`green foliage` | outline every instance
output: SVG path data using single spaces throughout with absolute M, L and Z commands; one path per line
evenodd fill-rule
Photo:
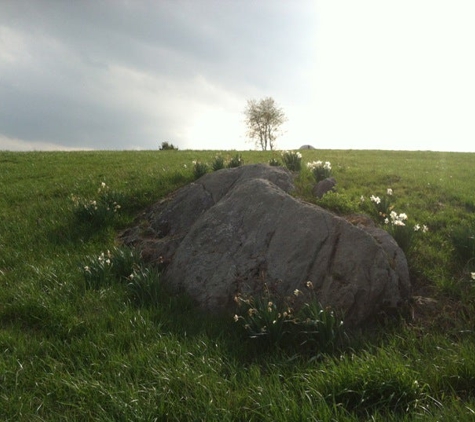
M 325 194 L 322 198 L 318 199 L 316 203 L 320 206 L 335 213 L 339 215 L 347 215 L 355 213 L 358 211 L 358 204 L 351 198 L 347 194 L 338 192 L 330 191 Z
M 244 161 L 241 154 L 235 154 L 229 161 L 227 164 L 227 167 L 230 168 L 240 167 L 240 166 L 244 165 Z
M 174 146 L 173 144 L 166 142 L 162 142 L 161 146 L 160 146 L 159 150 L 163 151 L 164 150 L 178 150 L 179 148 Z
M 220 155 L 216 155 L 211 167 L 212 167 L 213 171 L 216 171 L 225 168 L 233 168 L 238 167 L 244 165 L 244 161 L 241 154 L 238 153 L 233 156 L 226 162 L 225 162 L 224 158 Z
M 427 386 L 417 379 L 417 374 L 409 370 L 399 355 L 389 355 L 383 350 L 373 354 L 363 352 L 361 356 L 343 357 L 341 365 L 349 364 L 349 360 L 352 360 L 353 371 L 348 372 L 339 368 L 334 375 L 334 400 L 345 408 L 361 416 L 367 416 L 376 412 L 382 412 L 385 419 L 395 413 L 405 414 L 407 412 L 423 412 L 429 401 Z
M 344 338 L 343 322 L 330 307 L 324 308 L 314 297 L 310 302 L 305 303 L 298 314 L 298 319 L 299 331 L 303 338 L 302 344 L 309 346 L 313 351 L 320 352 L 328 351 L 337 345 L 341 343 Z
M 240 309 L 241 315 L 236 314 L 234 318 L 235 322 L 240 322 L 244 329 L 252 339 L 261 339 L 270 346 L 278 346 L 286 334 L 288 334 L 293 318 L 292 310 L 288 308 L 284 309 L 276 303 L 275 299 L 267 293 L 262 297 L 237 298 Z
M 121 284 L 126 286 L 126 291 L 131 302 L 137 306 L 144 306 L 151 307 L 160 305 L 160 301 L 163 296 L 163 288 L 160 282 L 160 273 L 155 269 L 147 268 L 142 264 L 140 256 L 135 250 L 123 247 L 121 248 L 115 248 L 111 251 L 103 252 L 97 256 L 91 256 L 86 259 L 86 265 L 82 266 L 86 289 L 93 289 L 97 290 L 106 288 L 116 284 Z
M 318 161 L 309 162 L 307 163 L 307 167 L 312 173 L 317 183 L 327 178 L 331 177 L 331 163 L 327 161 L 324 164 L 323 162 L 318 160 Z
M 283 151 L 282 154 L 282 159 L 284 166 L 288 168 L 291 171 L 299 172 L 301 169 L 302 156 L 300 152 L 292 151 Z
M 475 271 L 475 223 L 470 224 L 464 223 L 465 224 L 458 225 L 453 231 L 451 235 L 452 242 L 454 247 L 457 258 L 465 265 L 469 265 L 470 269 Z
M 109 286 L 114 282 L 123 282 L 129 280 L 131 275 L 140 267 L 140 256 L 136 251 L 128 248 L 113 248 L 112 252 L 109 250 L 102 252 L 97 256 L 91 256 L 87 257 L 85 262 L 82 266 L 83 273 L 85 278 L 86 288 L 97 289 L 103 288 Z
M 164 289 L 160 280 L 160 274 L 157 270 L 140 266 L 128 277 L 127 290 L 128 295 L 131 301 L 135 306 L 142 307 L 156 307 L 161 305 L 164 295 Z
M 407 254 L 409 254 L 414 245 L 413 241 L 417 232 L 424 233 L 428 232 L 428 227 L 425 225 L 416 224 L 408 222 L 408 216 L 404 213 L 397 213 L 394 209 L 393 201 L 395 200 L 392 189 L 388 188 L 385 196 L 382 197 L 371 195 L 370 199 L 369 208 L 366 205 L 366 209 L 379 221 L 383 228 L 387 230 L 397 242 L 399 247 Z M 366 201 L 362 195 L 361 200 L 361 205 L 364 206 Z
M 112 224 L 114 220 L 119 213 L 124 199 L 123 196 L 113 191 L 112 191 L 103 181 L 97 191 L 97 196 L 93 199 L 85 199 L 72 195 L 71 198 L 73 202 L 73 212 L 77 222 L 81 224 L 88 224 L 95 227 L 99 227 Z
M 205 163 L 198 161 L 193 161 L 193 172 L 195 180 L 198 179 L 203 176 L 208 172 L 209 168 L 207 163 Z
M 404 224 L 394 223 L 402 220 L 389 220 L 389 222 L 384 224 L 384 228 L 390 233 L 397 243 L 399 247 L 403 250 L 406 255 L 409 255 L 414 247 L 416 237 L 422 236 L 429 230 L 427 226 L 423 224 L 422 229 L 419 224 L 413 224 L 405 222 Z M 400 219 L 400 215 L 396 218 Z
M 330 308 L 323 308 L 318 302 L 314 295 L 312 281 L 307 281 L 306 286 L 308 301 L 296 305 L 296 298 L 302 294 L 301 290 L 296 289 L 293 296 L 283 300 L 273 296 L 269 287 L 265 283 L 262 295 L 255 297 L 244 297 L 240 295 L 236 297 L 239 313 L 234 316 L 234 321 L 240 323 L 251 339 L 258 339 L 269 347 L 285 347 L 285 344 L 290 345 L 298 344 L 310 347 L 313 353 L 327 352 L 343 338 L 343 323 Z
M 225 163 L 224 158 L 220 155 L 216 155 L 216 156 L 211 166 L 213 171 L 217 171 L 222 169 L 225 168 Z
M 392 189 L 388 188 L 386 191 L 386 195 L 380 196 L 371 195 L 370 200 L 366 209 L 376 220 L 382 223 L 387 219 L 389 219 L 391 212 L 393 212 L 393 221 L 397 221 L 402 222 L 404 218 L 399 219 L 397 215 L 394 215 L 394 207 L 393 203 L 395 200 Z M 362 196 L 361 196 L 362 204 L 367 200 Z
M 268 163 L 271 166 L 273 166 L 277 167 L 282 166 L 282 163 L 277 159 L 273 157 L 273 158 L 270 159 Z

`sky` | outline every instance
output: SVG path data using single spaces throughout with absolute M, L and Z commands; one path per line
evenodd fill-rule
M 249 99 L 273 98 L 288 118 L 276 143 L 278 149 L 296 149 L 303 145 L 326 149 L 372 149 L 395 150 L 475 151 L 475 1 L 471 0 L 136 0 L 0 0 L 0 150 L 156 150 L 165 141 L 182 149 L 245 150 L 257 148 L 247 139 L 243 112 Z

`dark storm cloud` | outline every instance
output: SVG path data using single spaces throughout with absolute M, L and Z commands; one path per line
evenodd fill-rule
M 87 147 L 96 146 L 99 138 L 104 148 L 125 148 L 130 145 L 149 146 L 158 139 L 167 139 L 177 131 L 176 124 L 187 125 L 182 104 L 216 103 L 219 99 L 210 90 L 193 86 L 197 78 L 225 92 L 245 98 L 257 92 L 268 92 L 277 85 L 292 96 L 295 90 L 289 86 L 300 76 L 284 63 L 309 60 L 306 42 L 310 31 L 308 14 L 301 12 L 311 3 L 303 2 L 289 8 L 288 2 L 166 1 L 7 1 L 0 4 L 0 45 L 5 51 L 0 57 L 0 134 L 13 138 Z

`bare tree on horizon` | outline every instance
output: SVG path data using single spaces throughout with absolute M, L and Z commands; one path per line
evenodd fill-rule
M 275 142 L 277 137 L 280 133 L 280 127 L 287 119 L 282 109 L 278 107 L 272 97 L 268 97 L 258 101 L 253 99 L 247 101 L 247 105 L 244 111 L 246 125 L 248 130 L 247 135 L 250 139 L 254 140 L 255 144 L 264 151 L 268 148 L 272 151 L 275 147 Z

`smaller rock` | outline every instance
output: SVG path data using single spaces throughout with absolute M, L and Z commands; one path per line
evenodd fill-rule
M 324 195 L 330 191 L 334 191 L 334 187 L 336 186 L 336 180 L 332 177 L 323 180 L 317 183 L 314 187 L 312 191 L 313 194 L 318 198 L 322 198 Z
M 303 150 L 315 150 L 315 148 L 313 146 L 309 145 L 303 145 L 298 149 Z

